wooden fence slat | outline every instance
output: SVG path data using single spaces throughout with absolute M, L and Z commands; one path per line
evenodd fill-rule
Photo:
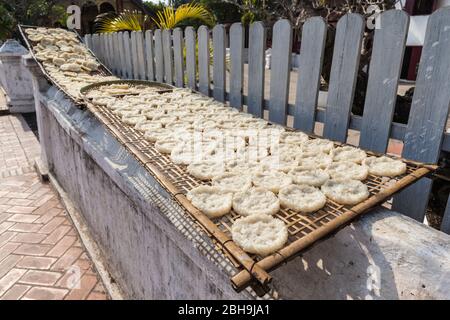
M 146 54 L 147 77 L 148 81 L 154 81 L 155 79 L 154 58 L 154 50 L 153 33 L 151 30 L 147 30 L 145 34 Z
M 160 82 L 164 82 L 164 64 L 163 53 L 162 36 L 162 32 L 160 29 L 156 29 L 154 34 L 155 48 L 155 61 L 156 77 L 156 81 Z
M 107 50 L 106 45 L 105 34 L 103 33 L 99 35 L 100 44 L 101 60 L 102 62 L 106 64 L 107 62 Z
M 103 38 L 103 34 L 98 34 L 98 56 L 99 60 L 103 63 L 105 63 L 104 55 Z
M 137 32 L 136 31 L 132 31 L 130 35 L 131 47 L 131 51 L 132 71 L 132 77 L 130 78 L 137 79 L 138 79 L 139 69 L 138 63 L 137 58 L 138 60 L 137 54 L 138 56 L 137 49 L 137 41 L 136 36 Z
M 120 72 L 121 78 L 122 78 L 126 79 L 127 77 L 126 67 L 125 50 L 123 37 L 124 32 L 119 32 L 118 36 L 119 50 L 119 62 Z
M 117 63 L 118 49 L 116 45 L 116 41 L 115 34 L 117 33 L 110 33 L 110 41 L 111 59 L 111 63 L 113 70 L 111 71 L 115 74 L 117 74 L 117 70 L 118 66 Z
M 199 92 L 209 96 L 210 94 L 210 38 L 209 31 L 207 27 L 203 25 L 203 26 L 199 27 L 198 32 L 198 61 L 199 83 Z
M 106 36 L 107 45 L 108 55 L 108 67 L 114 74 L 114 67 L 115 69 L 114 62 L 114 49 L 112 41 L 112 33 L 107 33 Z
M 187 27 L 185 30 L 185 35 L 186 57 L 186 63 L 187 83 L 188 87 L 196 91 L 197 82 L 196 75 L 196 33 L 193 27 Z
M 123 36 L 124 40 L 124 50 L 126 62 L 126 70 L 127 78 L 129 79 L 133 79 L 133 67 L 131 49 L 131 40 L 129 32 L 124 32 Z
M 97 57 L 99 57 L 99 47 L 98 43 L 99 35 L 97 34 L 93 34 L 92 37 L 92 50 Z
M 318 97 L 320 86 L 321 73 L 323 61 L 326 38 L 327 30 L 327 25 L 322 17 L 312 17 L 304 23 L 302 31 L 302 37 L 300 53 L 300 63 L 298 75 L 296 94 L 296 106 L 294 116 L 294 127 L 308 133 L 313 133 L 315 125 L 316 112 Z
M 287 111 L 289 88 L 291 62 L 292 42 L 292 28 L 290 22 L 287 20 L 281 20 L 276 22 L 273 28 L 272 53 L 270 79 L 270 92 L 269 115 L 269 121 L 285 125 L 287 120 Z
M 217 25 L 212 29 L 213 45 L 213 95 L 214 99 L 225 103 L 226 87 L 226 33 L 224 25 Z
M 144 36 L 141 30 L 136 33 L 137 51 L 138 74 L 140 80 L 145 80 L 146 78 L 146 67 L 144 41 Z
M 183 53 L 184 49 L 183 40 L 183 31 L 179 28 L 175 28 L 173 32 L 173 40 L 174 62 L 174 69 L 175 85 L 178 87 L 184 87 L 184 58 Z
M 444 215 L 443 220 L 440 227 L 441 231 L 446 233 L 450 235 L 450 197 L 447 201 L 447 203 Z
M 324 127 L 324 137 L 333 140 L 346 142 L 350 113 L 353 101 L 361 50 L 362 37 L 365 25 L 364 20 L 360 15 L 351 13 L 344 16 L 338 21 L 334 47 L 326 111 L 326 117 Z
M 108 34 L 104 33 L 102 35 L 103 40 L 103 44 L 104 56 L 105 65 L 109 66 L 110 65 L 111 53 L 109 49 L 108 36 Z
M 450 101 L 450 61 L 449 57 L 450 47 L 450 7 L 444 7 L 433 13 L 429 18 L 417 79 L 404 141 L 403 158 L 429 163 L 437 163 L 448 116 Z M 419 221 L 423 221 L 432 183 L 431 179 L 425 178 L 404 190 L 394 198 L 393 209 Z
M 241 23 L 233 23 L 230 29 L 230 94 L 229 96 L 230 106 L 238 109 L 242 109 L 243 99 L 243 86 L 244 50 L 244 31 L 243 27 Z
M 248 81 L 248 112 L 258 117 L 263 117 L 264 113 L 264 93 L 265 71 L 266 32 L 266 30 L 262 22 L 256 22 L 250 25 L 249 36 L 248 61 L 248 75 L 251 76 L 251 81 Z
M 165 29 L 162 34 L 163 40 L 163 44 L 164 64 L 165 82 L 171 85 L 173 84 L 173 62 L 172 41 L 172 31 L 167 29 Z
M 366 149 L 382 153 L 386 152 L 389 140 L 391 123 L 392 123 L 397 94 L 399 80 L 402 66 L 406 40 L 409 24 L 409 17 L 406 12 L 399 10 L 390 10 L 380 14 L 380 29 L 376 29 L 375 31 L 367 90 L 361 131 L 360 136 L 360 146 Z
M 86 34 L 84 37 L 84 41 L 86 46 L 92 51 L 93 51 L 92 36 L 91 34 Z

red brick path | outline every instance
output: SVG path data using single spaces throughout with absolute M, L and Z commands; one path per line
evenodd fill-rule
M 0 116 L 0 300 L 7 299 L 108 299 L 107 295 L 91 261 L 87 254 L 71 221 L 50 185 L 41 183 L 32 168 L 34 159 L 39 155 L 39 144 L 21 116 Z

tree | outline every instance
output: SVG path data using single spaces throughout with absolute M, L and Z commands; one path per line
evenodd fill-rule
M 23 24 L 41 26 L 52 26 L 65 17 L 65 8 L 61 5 L 60 5 L 58 0 L 52 0 L 48 1 L 40 0 L 14 0 L 8 2 L 3 0 L 0 6 L 0 37 L 4 39 L 10 37 L 17 37 L 17 24 Z

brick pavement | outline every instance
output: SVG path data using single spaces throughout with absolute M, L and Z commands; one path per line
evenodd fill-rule
M 39 155 L 39 143 L 21 116 L 0 116 L 0 284 L 0 300 L 15 299 L 108 299 L 107 295 L 92 262 L 87 254 L 69 217 L 50 185 L 41 183 L 37 175 L 32 168 L 34 159 Z

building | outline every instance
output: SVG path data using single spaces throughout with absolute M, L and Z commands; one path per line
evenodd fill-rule
M 398 5 L 398 7 L 402 7 L 411 17 L 408 37 L 401 77 L 408 80 L 415 80 L 417 73 L 421 55 L 429 15 L 438 9 L 445 6 L 450 6 L 450 0 L 401 0 Z
M 78 5 L 81 9 L 81 32 L 82 34 L 94 32 L 94 21 L 97 15 L 110 12 L 114 12 L 119 13 L 125 10 L 132 10 L 145 11 L 145 7 L 143 4 L 142 0 L 62 0 L 61 3 L 66 6 L 73 5 Z

